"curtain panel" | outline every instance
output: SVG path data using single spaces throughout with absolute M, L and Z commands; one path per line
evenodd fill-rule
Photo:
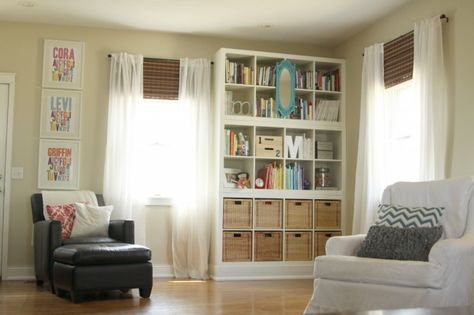
M 104 171 L 103 194 L 107 203 L 115 206 L 111 216 L 112 219 L 131 219 L 141 228 L 136 229 L 136 242 L 144 244 L 145 238 L 145 226 L 144 221 L 138 214 L 134 212 L 133 201 L 134 169 L 134 124 L 136 105 L 142 100 L 143 84 L 142 80 L 143 74 L 143 56 L 124 53 L 111 54 L 110 63 L 110 72 L 109 95 L 106 151 Z
M 174 273 L 177 278 L 189 277 L 197 279 L 207 279 L 210 244 L 210 186 L 212 169 L 210 165 L 212 145 L 211 141 L 212 129 L 211 113 L 210 60 L 206 59 L 192 59 L 184 58 L 180 60 L 179 104 L 183 119 L 182 132 L 176 136 L 180 144 L 181 154 L 176 154 L 176 163 L 181 166 L 177 168 L 177 175 L 180 180 L 180 186 L 174 199 L 174 205 L 172 211 L 172 250 Z
M 378 204 L 384 188 L 383 183 L 382 175 L 384 171 L 383 162 L 383 144 L 385 136 L 383 132 L 382 120 L 379 118 L 384 116 L 384 74 L 383 67 L 384 49 L 383 44 L 379 43 L 366 48 L 364 54 L 362 78 L 361 105 L 359 129 L 359 138 L 357 162 L 355 188 L 354 211 L 352 233 L 354 234 L 365 233 L 373 222 L 375 214 L 375 210 Z
M 418 100 L 421 107 L 421 131 L 420 140 L 421 152 L 420 163 L 421 167 L 420 172 L 420 180 L 426 180 L 445 179 L 445 174 L 447 149 L 448 117 L 447 89 L 443 49 L 442 28 L 442 21 L 439 15 L 431 18 L 423 20 L 415 24 L 414 35 L 414 82 Z

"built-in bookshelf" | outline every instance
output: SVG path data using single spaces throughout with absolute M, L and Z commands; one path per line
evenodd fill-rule
M 218 195 L 213 242 L 211 273 L 214 279 L 304 277 L 311 277 L 314 256 L 324 253 L 324 244 L 329 236 L 342 234 L 344 230 L 345 146 L 345 127 L 344 60 L 222 48 L 216 53 L 214 63 L 214 84 L 218 146 L 216 170 L 219 174 Z M 295 110 L 287 117 L 282 117 L 276 107 L 276 65 L 286 59 L 295 65 Z

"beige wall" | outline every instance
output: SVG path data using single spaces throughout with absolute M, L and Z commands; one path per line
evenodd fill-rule
M 191 57 L 212 57 L 218 48 L 223 47 L 280 52 L 309 55 L 331 56 L 329 49 L 320 48 L 315 45 L 301 45 L 255 41 L 251 41 L 149 32 L 128 31 L 18 23 L 0 23 L 0 72 L 12 72 L 17 74 L 13 144 L 13 166 L 24 167 L 24 180 L 12 180 L 12 189 L 9 230 L 8 267 L 28 267 L 33 265 L 33 250 L 31 246 L 31 238 L 32 224 L 29 198 L 37 189 L 37 177 L 39 134 L 42 58 L 43 38 L 85 41 L 85 64 L 83 96 L 80 188 L 101 192 L 106 132 L 108 89 L 108 53 L 125 51 L 132 53 L 140 53 L 148 57 L 170 58 Z M 158 264 L 167 264 L 171 262 L 170 254 L 169 207 L 145 207 L 149 227 L 147 233 L 149 244 L 153 251 L 153 263 Z
M 474 42 L 472 33 L 474 29 L 474 0 L 416 0 L 409 3 L 403 7 L 372 25 L 367 29 L 335 48 L 335 57 L 346 59 L 346 72 L 347 92 L 346 97 L 347 143 L 347 197 L 348 212 L 346 226 L 351 227 L 352 221 L 352 211 L 357 154 L 359 119 L 362 64 L 362 55 L 364 48 L 378 42 L 385 42 L 395 38 L 413 29 L 415 22 L 435 15 L 445 13 L 449 18 L 449 23 L 444 25 L 445 54 L 449 87 L 449 102 L 451 114 L 450 120 L 452 127 L 450 134 L 447 171 L 447 176 L 474 175 L 474 169 L 474 109 L 474 86 L 473 82 L 474 64 Z

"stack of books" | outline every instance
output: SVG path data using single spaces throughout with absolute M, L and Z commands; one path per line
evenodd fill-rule
M 303 190 L 304 188 L 304 167 L 298 163 L 296 162 L 294 163 L 290 163 L 286 165 L 285 176 L 285 183 L 286 189 L 291 190 Z
M 256 109 L 257 117 L 275 118 L 279 117 L 277 111 L 276 104 L 275 100 L 271 97 L 267 99 L 266 99 L 262 97 L 261 98 L 257 98 L 256 103 Z
M 275 160 L 272 162 L 267 164 L 264 168 L 260 170 L 259 174 L 259 178 L 261 178 L 264 182 L 263 189 L 283 189 L 283 167 L 281 163 L 277 164 Z
M 249 66 L 242 63 L 232 62 L 226 59 L 225 67 L 226 83 L 247 84 L 252 84 L 253 73 L 253 69 Z
M 331 71 L 321 70 L 317 70 L 316 73 L 316 89 L 318 90 L 331 91 L 340 91 L 340 78 L 339 69 L 338 69 Z
M 310 71 L 305 71 L 297 68 L 296 73 L 296 88 L 301 89 L 312 89 L 313 85 L 312 72 Z
M 322 100 L 318 100 L 316 107 L 315 116 L 314 115 L 315 120 L 337 122 L 339 118 L 339 113 L 340 101 L 338 100 L 326 100 L 320 99 Z
M 275 86 L 275 66 L 257 66 L 257 85 L 264 86 Z

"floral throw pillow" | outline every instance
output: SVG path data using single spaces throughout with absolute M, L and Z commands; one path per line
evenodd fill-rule
M 47 205 L 46 208 L 50 220 L 60 221 L 61 225 L 61 236 L 62 240 L 69 239 L 71 235 L 76 215 L 75 212 L 75 208 L 74 204 L 66 204 L 62 205 Z

